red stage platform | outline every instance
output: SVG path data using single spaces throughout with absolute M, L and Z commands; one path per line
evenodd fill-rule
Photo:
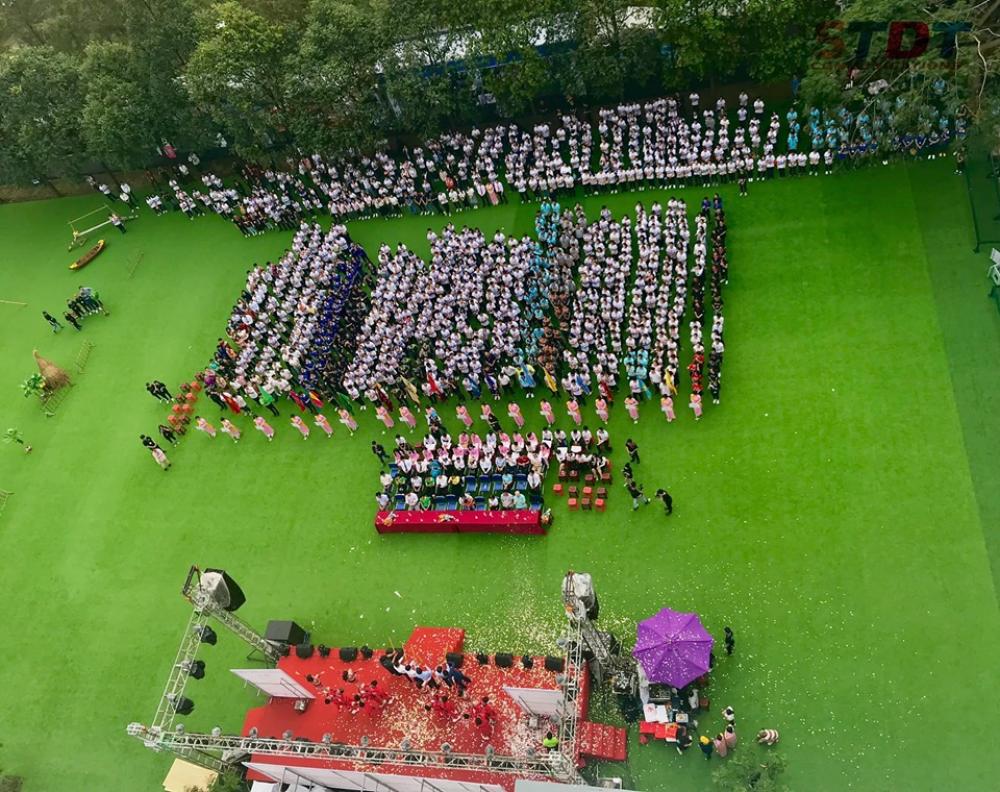
M 466 533 L 489 532 L 535 535 L 545 535 L 545 530 L 541 523 L 541 516 L 539 512 L 527 510 L 499 510 L 491 511 L 381 511 L 376 514 L 375 526 L 378 533 Z
M 265 705 L 248 711 L 242 734 L 256 728 L 259 738 L 280 738 L 288 730 L 294 737 L 320 743 L 326 733 L 333 744 L 396 748 L 406 739 L 413 750 L 438 751 L 445 742 L 458 754 L 484 755 L 488 744 L 497 755 L 526 756 L 530 748 L 541 753 L 540 740 L 546 729 L 545 719 L 533 730 L 516 702 L 505 693 L 503 687 L 558 689 L 555 672 L 544 670 L 544 658 L 535 657 L 531 669 L 524 668 L 519 655 L 510 669 L 496 666 L 492 656 L 488 665 L 480 665 L 473 655 L 466 655 L 462 670 L 472 681 L 463 698 L 443 687 L 458 707 L 457 719 L 448 719 L 426 710 L 434 691 L 418 688 L 406 678 L 390 674 L 379 662 L 382 650 L 366 661 L 359 653 L 355 662 L 343 662 L 334 648 L 326 659 L 316 653 L 304 660 L 294 654 L 281 658 L 277 666 L 317 695 L 302 712 L 296 711 L 294 699 L 271 698 Z M 439 768 L 425 770 L 419 766 L 374 764 L 357 759 L 281 758 L 255 755 L 248 764 L 265 769 L 264 765 L 313 768 L 318 772 L 344 771 L 430 777 L 488 785 L 512 791 L 516 777 L 484 770 Z M 405 658 L 415 663 L 443 665 L 447 652 L 461 652 L 465 633 L 461 629 L 416 628 L 405 645 Z M 584 731 L 589 695 L 589 675 L 584 671 L 579 700 L 579 727 L 588 739 L 578 741 L 578 765 L 583 766 L 582 753 L 617 759 L 617 736 L 591 729 Z M 355 714 L 325 701 L 325 689 L 342 689 L 351 697 L 359 684 L 368 685 L 373 681 L 393 699 L 382 711 L 365 708 Z M 472 718 L 461 718 L 485 695 L 497 714 L 492 736 L 483 737 Z M 342 675 L 348 668 L 356 675 L 355 683 L 343 682 Z M 306 675 L 319 675 L 319 689 L 306 681 Z M 250 779 L 268 780 L 268 776 L 251 769 Z

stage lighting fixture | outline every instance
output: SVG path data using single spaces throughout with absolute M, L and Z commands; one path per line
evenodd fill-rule
M 558 673 L 555 678 L 556 683 L 560 686 L 564 685 L 566 678 L 564 674 Z
M 534 758 L 537 754 L 537 753 L 534 747 L 528 747 L 526 751 L 526 755 L 530 758 Z
M 203 626 L 193 628 L 198 633 L 200 642 L 211 645 L 217 644 L 217 635 L 213 629 L 207 625 L 201 625 Z
M 222 735 L 223 731 L 221 727 L 215 726 L 211 731 L 212 737 L 219 737 Z
M 178 723 L 175 727 L 175 734 L 182 735 L 185 731 L 185 727 L 183 723 Z
M 485 749 L 485 754 L 488 760 L 492 759 L 495 753 L 493 746 L 488 744 Z
M 189 715 L 193 710 L 195 706 L 193 700 L 183 696 L 178 696 L 174 694 L 170 694 L 168 698 L 175 713 L 182 715 Z
M 409 751 L 411 748 L 411 743 L 409 738 L 404 738 L 400 744 L 400 749 L 404 751 Z
M 252 727 L 248 733 L 248 737 L 252 739 L 256 739 L 259 735 L 259 731 L 256 727 Z
M 328 745 L 332 744 L 332 735 L 329 733 L 324 733 L 321 738 L 322 743 Z
M 185 669 L 190 677 L 194 679 L 202 679 L 205 675 L 205 662 L 202 660 L 195 660 L 189 661 L 185 664 Z
M 370 744 L 370 739 L 366 734 L 360 737 L 359 743 L 361 747 L 368 747 Z
M 292 740 L 293 736 L 293 731 L 289 729 L 284 731 L 282 735 L 283 739 L 287 741 Z
M 441 745 L 440 750 L 446 754 L 450 754 L 452 750 L 452 745 L 446 742 Z
M 529 670 L 533 668 L 533 658 L 528 655 L 524 655 L 521 659 L 522 665 L 524 669 L 529 669 Z

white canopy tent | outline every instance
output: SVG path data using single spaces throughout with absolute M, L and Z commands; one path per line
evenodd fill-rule
M 300 684 L 290 675 L 280 669 L 229 669 L 236 675 L 269 696 L 277 698 L 312 699 L 316 696 L 309 690 Z

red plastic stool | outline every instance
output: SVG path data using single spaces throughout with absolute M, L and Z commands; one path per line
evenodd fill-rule
M 569 510 L 576 510 L 578 507 L 578 502 L 576 498 L 570 497 L 567 502 Z
M 553 495 L 557 496 L 561 496 L 563 493 L 563 487 L 561 483 L 556 483 L 558 484 L 553 485 L 552 490 Z
M 583 497 L 581 500 L 581 508 L 584 510 L 592 510 L 592 502 L 591 498 L 587 497 Z
M 600 512 L 604 512 L 606 504 L 605 500 L 599 498 L 595 500 L 595 506 L 596 510 Z
M 591 497 L 593 494 L 593 488 L 590 486 L 584 486 L 582 490 L 583 497 Z

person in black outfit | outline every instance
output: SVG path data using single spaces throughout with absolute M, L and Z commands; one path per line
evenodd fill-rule
M 732 655 L 735 645 L 735 640 L 733 632 L 730 627 L 726 626 L 724 628 L 724 643 L 727 655 Z
M 658 499 L 664 504 L 665 512 L 668 516 L 672 514 L 672 506 L 673 500 L 671 495 L 666 490 L 661 488 L 655 494 Z
M 630 463 L 626 463 L 622 468 L 622 475 L 625 477 L 626 481 L 632 481 L 634 476 L 632 467 Z
M 82 328 L 78 321 L 79 317 L 73 312 L 68 310 L 63 314 L 65 320 L 79 331 L 83 329 Z
M 150 437 L 144 434 L 143 433 L 140 437 L 143 446 L 150 450 L 154 449 L 159 448 L 158 444 Z
M 626 441 L 625 445 L 630 457 L 630 461 L 639 464 L 640 460 L 637 445 L 631 437 Z
M 162 400 L 166 401 L 170 401 L 173 397 L 163 382 L 157 380 L 153 380 L 152 385 L 155 390 L 154 395 L 155 395 Z
M 173 446 L 177 446 L 179 443 L 176 434 L 172 428 L 165 424 L 159 424 L 158 430 L 162 437 Z
M 379 458 L 381 464 L 386 464 L 388 460 L 388 456 L 383 446 L 375 441 L 372 441 L 371 446 L 372 453 Z

